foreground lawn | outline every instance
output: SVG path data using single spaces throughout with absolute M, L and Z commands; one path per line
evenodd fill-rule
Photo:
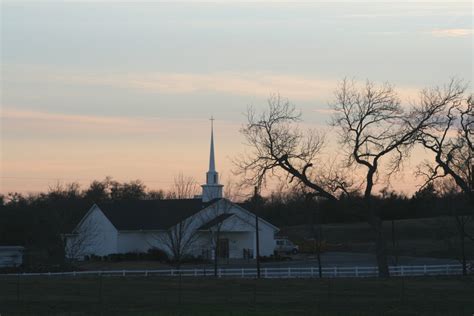
M 261 280 L 241 279 L 216 279 L 137 277 L 83 277 L 79 278 L 51 277 L 20 277 L 0 276 L 0 315 L 89 315 L 93 314 L 110 315 L 472 315 L 474 311 L 474 277 L 463 278 L 455 277 L 392 278 L 388 280 L 374 279 L 288 279 Z

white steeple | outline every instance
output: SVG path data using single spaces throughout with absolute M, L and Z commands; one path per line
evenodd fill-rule
M 215 167 L 214 142 L 213 126 L 214 118 L 211 117 L 211 138 L 210 151 L 209 170 L 206 174 L 206 184 L 202 185 L 202 198 L 203 202 L 207 202 L 217 198 L 222 198 L 222 193 L 223 185 L 219 184 L 219 180 L 218 173 Z
M 214 144 L 213 127 L 213 123 L 214 119 L 215 118 L 211 117 L 211 139 L 210 152 L 209 171 L 210 172 L 215 172 L 215 165 L 214 148 Z

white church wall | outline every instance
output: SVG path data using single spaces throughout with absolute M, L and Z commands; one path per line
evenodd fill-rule
M 274 240 L 275 231 L 274 229 L 267 225 L 260 225 L 260 221 L 259 223 L 259 234 L 260 256 L 269 256 L 273 254 L 276 246 L 275 238 Z
M 244 254 L 244 249 L 253 249 L 253 237 L 251 232 L 226 232 L 222 234 L 221 238 L 225 238 L 229 239 L 229 258 L 243 258 Z
M 103 213 L 97 206 L 94 206 L 79 224 L 75 232 L 76 234 L 68 236 L 66 240 L 66 256 L 69 258 L 73 258 L 77 259 L 82 258 L 86 255 L 93 255 L 102 256 L 117 252 L 118 238 L 118 233 L 116 229 Z
M 118 253 L 129 253 L 127 252 L 142 253 L 146 252 L 153 246 L 148 243 L 152 242 L 147 238 L 149 234 L 142 232 L 128 232 L 120 231 L 118 235 Z
M 119 248 L 118 246 L 119 253 L 135 252 L 136 253 L 146 253 L 149 249 L 156 248 L 165 251 L 171 258 L 172 254 L 168 246 L 166 246 L 166 233 L 162 231 L 150 231 L 128 232 L 120 231 L 118 236 L 118 240 Z

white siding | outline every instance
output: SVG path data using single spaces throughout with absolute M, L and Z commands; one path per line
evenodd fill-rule
M 118 235 L 118 252 L 121 253 L 133 252 L 140 253 L 145 253 L 151 248 L 158 248 L 169 253 L 168 249 L 163 245 L 161 236 L 163 232 L 148 232 L 150 231 L 126 232 L 120 231 Z
M 153 247 L 161 249 L 171 255 L 169 250 L 158 236 L 165 233 L 158 231 L 151 232 L 147 231 L 117 231 L 98 206 L 94 206 L 88 213 L 77 227 L 78 235 L 68 237 L 66 249 L 73 249 L 76 244 L 87 236 L 82 244 L 80 251 L 75 251 L 75 255 L 68 255 L 68 257 L 79 257 L 92 254 L 102 256 L 114 253 L 141 252 L 146 252 Z M 187 228 L 191 231 L 195 231 L 203 225 L 218 216 L 225 213 L 233 215 L 223 221 L 220 227 L 220 238 L 229 238 L 229 258 L 243 258 L 244 249 L 250 249 L 255 257 L 256 246 L 255 237 L 255 216 L 251 213 L 226 200 L 221 200 L 189 218 L 190 224 Z M 260 256 L 268 256 L 274 253 L 275 246 L 274 236 L 278 229 L 265 221 L 259 220 Z M 201 231 L 198 239 L 190 248 L 190 254 L 196 256 L 202 255 L 203 251 L 213 249 L 211 232 Z
M 87 255 L 95 255 L 102 256 L 114 253 L 117 253 L 118 245 L 118 232 L 116 229 L 100 209 L 99 207 L 94 206 L 85 216 L 76 229 L 76 235 L 72 236 L 69 236 L 66 242 L 66 256 L 74 258 L 81 258 Z

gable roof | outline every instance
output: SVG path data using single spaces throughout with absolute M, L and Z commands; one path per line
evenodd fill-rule
M 224 213 L 215 217 L 206 223 L 201 226 L 198 230 L 207 230 L 224 221 L 228 218 L 234 215 L 233 213 Z
M 239 209 L 248 214 L 254 214 L 237 204 L 225 199 L 215 199 L 208 202 L 202 202 L 201 198 L 193 199 L 155 200 L 133 200 L 109 202 L 94 204 L 71 232 L 75 232 L 85 219 L 97 207 L 107 218 L 118 231 L 162 230 L 166 230 L 212 205 L 224 200 L 229 202 Z M 207 229 L 229 218 L 234 213 L 227 213 L 216 216 L 198 229 Z M 277 227 L 259 217 L 263 223 L 268 225 L 277 231 L 280 231 Z
M 146 200 L 120 201 L 109 203 L 104 203 L 98 204 L 99 208 L 114 226 L 118 231 L 153 230 L 163 230 L 168 229 L 185 219 L 195 214 L 211 204 L 213 201 L 204 204 L 201 199 L 180 199 L 178 200 Z

